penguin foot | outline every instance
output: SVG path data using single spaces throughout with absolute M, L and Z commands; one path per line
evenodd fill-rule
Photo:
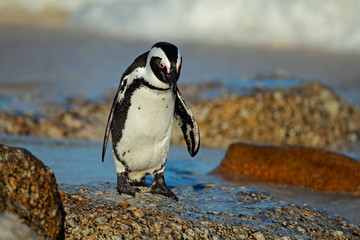
M 119 185 L 118 183 L 117 188 L 117 190 L 119 194 L 125 194 L 130 195 L 134 197 L 135 197 L 135 193 L 140 191 L 140 190 L 134 187 L 127 184 L 128 185 Z
M 158 194 L 163 195 L 169 198 L 171 198 L 177 201 L 178 201 L 178 199 L 174 193 L 170 190 L 168 188 L 166 185 L 163 172 L 159 173 L 156 173 L 154 177 L 154 181 L 152 185 L 151 186 L 151 193 L 154 194 Z
M 152 187 L 151 192 L 153 194 L 158 194 L 163 195 L 167 197 L 175 200 L 178 201 L 178 199 L 176 195 L 170 190 L 165 186 L 166 187 L 162 187 L 156 186 L 157 187 Z
M 126 179 L 124 173 L 118 173 L 117 176 L 117 190 L 119 194 L 125 194 L 130 195 L 134 197 L 135 197 L 135 192 L 140 192 L 140 190 L 130 185 Z

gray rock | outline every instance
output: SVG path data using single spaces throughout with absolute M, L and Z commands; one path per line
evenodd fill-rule
M 41 237 L 29 227 L 25 224 L 20 222 L 19 218 L 15 215 L 9 212 L 5 211 L 6 212 L 0 212 L 0 240 L 19 240 L 28 239 L 39 240 L 43 238 Z

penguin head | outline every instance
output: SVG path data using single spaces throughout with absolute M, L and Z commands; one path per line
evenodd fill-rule
M 173 92 L 175 92 L 177 87 L 177 80 L 179 79 L 181 68 L 182 61 L 182 57 L 179 49 L 174 45 L 170 43 L 166 42 L 159 42 L 152 46 L 149 52 L 148 57 L 147 64 L 151 69 L 156 78 L 156 79 L 172 88 Z

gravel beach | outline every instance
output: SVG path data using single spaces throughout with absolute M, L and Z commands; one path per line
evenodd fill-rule
M 86 185 L 66 186 L 60 186 L 66 213 L 65 233 L 67 239 L 79 239 L 83 238 L 92 239 L 179 239 L 309 239 L 360 239 L 360 226 L 351 223 L 342 218 L 325 211 L 316 210 L 308 206 L 299 206 L 280 201 L 265 192 L 253 191 L 245 188 L 209 185 L 202 185 L 178 187 L 172 190 L 179 196 L 179 203 L 158 195 L 152 195 L 148 187 L 140 187 L 141 192 L 134 197 L 123 195 L 119 196 L 115 190 L 115 184 L 102 182 L 97 182 Z M 223 195 L 219 195 L 220 191 Z

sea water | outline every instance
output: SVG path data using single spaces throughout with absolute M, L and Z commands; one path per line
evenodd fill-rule
M 219 165 L 225 154 L 225 149 L 215 149 L 201 148 L 196 157 L 192 158 L 189 155 L 186 147 L 172 146 L 171 145 L 165 169 L 165 177 L 167 184 L 170 188 L 179 187 L 184 190 L 188 186 L 194 189 L 202 189 L 203 187 L 215 185 L 222 186 L 242 186 L 246 190 L 256 192 L 261 192 L 265 191 L 269 192 L 276 197 L 291 203 L 301 204 L 308 204 L 313 207 L 323 208 L 347 218 L 356 223 L 360 223 L 360 210 L 358 206 L 360 205 L 360 198 L 356 196 L 307 190 L 299 187 L 271 183 L 247 181 L 242 181 L 230 182 L 223 179 L 219 176 L 210 173 Z M 56 176 L 57 181 L 60 185 L 95 184 L 98 182 L 105 182 L 116 183 L 116 175 L 112 158 L 111 149 L 109 146 L 106 153 L 105 161 L 101 162 L 102 143 L 97 141 L 57 139 L 52 139 L 28 136 L 18 136 L 0 135 L 0 143 L 25 148 L 51 168 Z M 229 193 L 215 193 L 225 201 L 229 197 Z M 227 207 L 217 205 L 215 200 L 214 206 L 206 206 L 218 210 Z M 145 185 L 149 187 L 152 181 L 152 177 L 148 176 Z M 200 199 L 212 196 L 199 196 Z M 114 189 L 107 189 L 110 191 L 116 191 L 114 184 Z

